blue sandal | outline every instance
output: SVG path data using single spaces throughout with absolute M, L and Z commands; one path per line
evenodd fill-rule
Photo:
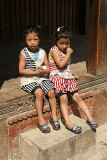
M 76 134 L 80 134 L 82 132 L 81 127 L 78 126 L 74 124 L 74 126 L 70 129 L 66 127 L 67 129 Z M 79 129 L 79 130 L 78 131 L 78 129 Z
M 60 125 L 59 121 L 53 121 L 52 117 L 50 117 L 50 122 L 54 130 L 60 130 Z
M 36 120 L 36 121 L 38 128 L 42 131 L 40 132 L 46 133 L 50 133 L 50 129 L 48 125 L 47 124 L 43 125 L 40 125 L 38 120 Z
M 94 121 L 89 122 L 87 119 L 86 123 L 93 129 L 98 128 L 98 124 Z

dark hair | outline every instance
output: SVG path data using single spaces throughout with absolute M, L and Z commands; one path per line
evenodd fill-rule
M 25 41 L 26 35 L 33 32 L 37 34 L 39 38 L 41 38 L 40 34 L 40 30 L 41 28 L 38 24 L 37 26 L 29 25 L 30 26 L 26 26 L 24 30 L 23 35 L 24 43 Z
M 55 35 L 55 40 L 57 41 L 61 38 L 67 39 L 65 38 L 67 38 L 71 39 L 71 35 L 72 37 L 71 32 L 69 28 L 62 27 L 58 27 L 60 28 L 57 28 L 57 31 Z

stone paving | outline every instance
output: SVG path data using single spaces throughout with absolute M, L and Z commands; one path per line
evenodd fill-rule
M 86 123 L 86 121 L 85 120 L 73 115 L 70 115 L 69 117 L 71 121 L 75 124 L 77 124 L 82 127 L 82 133 L 78 135 L 71 132 L 65 128 L 63 119 L 61 120 L 60 121 L 61 129 L 58 131 L 53 130 L 52 126 L 49 124 L 48 124 L 51 130 L 51 131 L 48 135 L 40 132 L 41 131 L 37 128 L 27 131 L 21 134 L 20 135 L 20 146 L 21 146 L 20 150 L 21 156 L 21 160 L 30 160 L 28 159 L 37 160 L 68 160 L 69 158 L 72 160 L 87 160 L 88 158 L 96 153 L 96 135 Z
M 96 154 L 93 156 L 85 160 L 107 160 L 107 123 L 106 123 L 103 125 L 99 126 L 97 130 L 96 131 Z M 72 159 L 68 159 L 66 160 L 70 160 Z
M 68 160 L 73 160 L 71 159 L 79 160 L 77 159 L 86 160 L 107 160 L 107 123 L 106 123 L 102 125 L 97 128 L 95 133 L 90 135 L 89 132 L 89 131 L 88 127 L 89 128 L 85 123 L 85 121 L 81 119 L 82 123 L 80 122 L 77 119 L 74 115 L 70 116 L 71 118 L 72 116 L 72 120 L 76 121 L 76 119 L 78 124 L 79 123 L 81 123 L 82 128 L 84 133 L 85 133 L 85 129 L 86 131 L 88 128 L 88 131 L 86 134 L 87 138 L 86 140 L 85 139 L 85 135 L 84 135 L 82 140 L 84 145 L 81 145 L 82 148 L 83 146 L 87 148 L 91 142 L 93 137 L 90 136 L 94 136 L 96 137 L 96 152 L 95 149 L 95 147 L 92 146 L 92 147 L 94 150 L 90 150 L 90 153 L 87 149 L 87 152 L 79 154 L 78 154 L 73 158 L 74 157 L 65 159 Z M 29 131 L 26 132 L 21 135 L 25 140 L 26 138 L 26 140 L 28 144 L 29 140 L 33 139 L 33 144 L 34 142 L 34 141 L 39 144 L 43 143 L 35 140 L 41 137 L 43 138 L 44 135 L 45 139 L 47 136 L 42 133 L 41 134 L 38 128 L 36 129 Z M 52 130 L 52 132 L 50 135 L 50 138 L 53 145 L 53 143 L 57 143 L 55 139 L 54 141 L 55 135 L 59 133 L 59 137 L 60 136 L 58 140 L 59 142 L 60 137 L 62 137 L 64 131 L 64 135 L 66 135 L 66 139 L 68 135 L 67 134 L 70 133 L 70 135 L 76 136 L 66 130 L 62 125 L 61 134 L 60 131 L 56 132 Z M 89 142 L 88 142 L 86 146 L 84 146 L 87 140 L 88 139 L 91 141 Z M 48 140 L 46 146 L 48 149 L 47 145 L 48 147 Z M 78 141 L 77 145 L 79 145 L 79 138 Z M 44 143 L 43 146 L 40 147 L 43 147 L 46 145 Z M 51 137 L 51 136 L 54 137 L 51 140 Z M 86 157 L 90 157 L 91 158 L 86 158 Z M 31 144 L 30 142 L 30 146 L 31 148 Z M 23 146 L 23 148 L 27 148 L 25 147 Z M 51 126 L 49 127 L 52 129 Z M 65 132 L 66 132 L 68 133 L 65 134 Z M 30 135 L 31 133 L 32 137 Z M 26 154 L 26 152 L 23 153 Z M 57 137 L 58 139 L 58 134 Z M 57 146 L 59 145 L 58 143 Z M 73 147 L 76 145 L 72 146 Z M 78 146 L 77 148 L 79 149 Z M 59 154 L 58 157 L 59 159 Z M 55 160 L 57 160 L 56 158 Z M 33 133 L 34 132 L 36 133 Z M 53 133 L 53 136 L 52 135 Z M 52 140 L 53 139 L 53 142 Z M 50 141 L 49 142 L 50 144 Z M 34 147 L 33 148 L 34 150 Z M 24 152 L 24 149 L 23 150 Z
M 107 123 L 106 123 L 103 125 L 99 126 L 98 130 L 97 128 L 96 136 L 97 140 L 96 138 L 96 148 L 97 152 L 95 156 L 93 156 L 87 160 L 107 160 Z

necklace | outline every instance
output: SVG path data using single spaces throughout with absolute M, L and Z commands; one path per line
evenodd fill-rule
M 34 60 L 37 61 L 37 60 L 39 56 L 39 52 L 37 52 L 33 54 L 33 52 L 31 55 Z

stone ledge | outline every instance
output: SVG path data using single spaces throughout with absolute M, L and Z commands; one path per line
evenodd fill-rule
M 22 115 L 24 115 L 23 113 L 24 111 L 26 115 L 26 112 L 29 112 L 30 113 L 30 111 L 34 110 L 35 114 L 34 115 L 36 114 L 34 103 L 34 96 L 28 95 L 24 96 L 19 98 L 19 99 L 11 101 L 8 105 L 0 106 L 0 119 L 4 118 L 2 117 L 6 117 L 6 118 L 20 114 L 23 114 L 20 116 L 23 117 Z M 94 91 L 100 88 L 105 88 L 107 85 L 107 75 L 103 75 L 105 76 L 99 76 L 101 77 L 94 78 L 88 81 L 84 82 L 80 84 L 78 84 L 79 92 L 84 100 L 87 99 L 92 98 L 94 94 Z M 50 108 L 47 100 L 45 98 L 44 104 L 43 113 L 49 112 L 50 110 Z M 70 105 L 72 102 L 72 100 L 70 100 Z M 28 115 L 30 116 L 32 115 Z
M 24 97 L 26 98 L 21 97 L 23 98 L 19 98 L 19 100 L 11 102 L 7 105 L 0 107 L 0 118 L 2 118 L 4 116 L 10 117 L 12 115 L 16 115 L 16 113 L 18 114 L 24 112 L 34 109 L 35 109 L 34 102 L 34 98 L 36 97 L 29 95 L 27 96 Z M 93 97 L 93 93 L 95 93 L 91 90 L 92 91 L 88 91 L 85 93 L 81 93 L 82 98 L 85 99 Z M 44 113 L 47 111 L 50 111 L 50 109 L 48 101 L 45 99 L 44 100 L 43 114 Z M 47 106 L 48 103 L 48 108 Z
M 37 116 L 37 114 L 36 109 L 32 109 L 29 111 L 27 111 L 13 116 L 9 117 L 7 121 L 8 121 L 8 124 L 11 125 L 15 123 L 17 123 L 27 119 L 30 118 Z M 81 97 L 84 99 L 82 100 L 87 99 L 94 97 L 93 96 L 93 91 L 91 91 L 81 94 Z M 43 114 L 47 113 L 45 112 L 50 112 L 51 110 L 49 104 L 46 104 L 47 103 L 49 102 L 45 102 L 45 105 L 44 104 L 43 110 Z M 69 104 L 70 105 L 73 103 L 71 98 L 69 101 L 69 103 L 68 107 L 70 108 Z M 59 110 L 59 106 L 57 104 L 57 110 Z

